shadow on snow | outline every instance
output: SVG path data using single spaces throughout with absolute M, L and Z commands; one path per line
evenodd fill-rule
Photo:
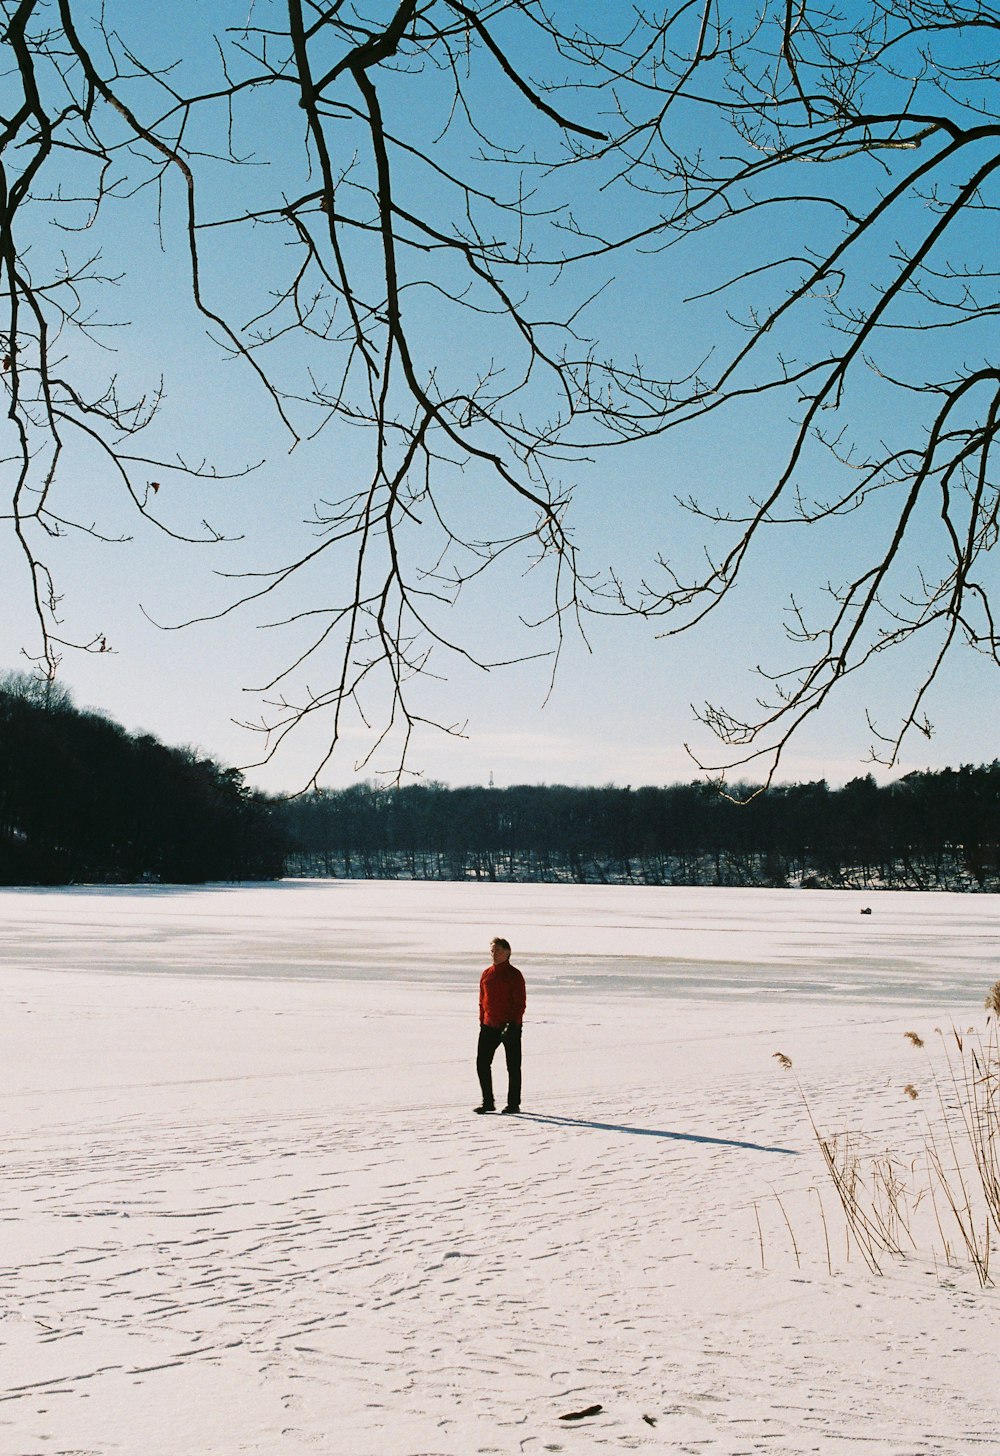
M 580 1127 L 603 1131 L 658 1138 L 753 1151 L 799 1156 L 799 1150 L 763 1145 L 755 1143 L 673 1131 L 634 1127 L 616 1124 L 610 1124 L 584 1119 L 529 1113 L 520 1113 L 520 1120 L 560 1126 Z

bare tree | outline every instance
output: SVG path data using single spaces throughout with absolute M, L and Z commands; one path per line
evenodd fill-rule
M 923 656 L 911 700 L 895 726 L 884 732 L 875 723 L 873 757 L 892 764 L 909 729 L 932 732 L 923 704 L 948 652 L 960 640 L 998 662 L 988 554 L 996 543 L 998 505 L 994 458 L 1000 381 L 996 361 L 997 274 L 992 240 L 1000 162 L 1000 10 L 978 3 L 819 4 L 789 2 L 760 7 L 740 32 L 715 6 L 706 6 L 699 49 L 668 60 L 667 99 L 727 120 L 731 145 L 716 159 L 666 146 L 665 119 L 635 131 L 645 145 L 636 182 L 668 198 L 670 239 L 722 228 L 732 235 L 731 251 L 752 261 L 716 287 L 744 334 L 738 345 L 700 368 L 689 387 L 670 386 L 654 404 L 666 429 L 778 398 L 789 416 L 780 462 L 740 513 L 731 500 L 709 508 L 690 500 L 690 508 L 733 528 L 730 540 L 700 577 L 681 580 L 665 561 L 666 586 L 654 585 L 635 602 L 644 611 L 680 616 L 675 632 L 702 620 L 725 599 L 766 535 L 850 516 L 859 565 L 851 577 L 826 584 L 827 608 L 807 615 L 793 598 L 785 627 L 798 659 L 777 673 L 764 673 L 766 691 L 750 717 L 708 705 L 702 717 L 730 751 L 725 767 L 764 759 L 772 777 L 787 742 L 839 684 L 889 648 L 916 641 Z M 770 239 L 763 253 L 752 237 L 762 224 Z
M 665 616 L 667 633 L 690 629 L 726 601 L 771 532 L 831 527 L 850 516 L 859 565 L 847 581 L 829 581 L 825 615 L 793 599 L 785 627 L 799 657 L 765 676 L 767 690 L 753 715 L 709 705 L 701 713 L 734 764 L 763 759 L 772 775 L 786 743 L 841 682 L 894 644 L 926 640 L 925 668 L 897 728 L 876 727 L 878 752 L 893 761 L 908 728 L 925 729 L 924 700 L 946 654 L 959 639 L 997 660 L 987 558 L 998 529 L 991 459 L 999 396 L 990 325 L 998 310 L 991 223 L 997 167 L 1000 12 L 985 4 L 698 0 L 627 13 L 609 6 L 594 34 L 571 4 L 254 0 L 239 27 L 223 5 L 198 5 L 170 54 L 129 8 L 72 0 L 1 0 L 8 60 L 0 122 L 0 284 L 9 447 L 3 451 L 8 515 L 28 569 L 43 674 L 53 676 L 65 646 L 51 538 L 72 530 L 102 536 L 68 456 L 113 476 L 149 526 L 194 540 L 221 540 L 217 527 L 178 525 L 160 486 L 180 474 L 211 478 L 213 469 L 157 446 L 158 383 L 127 391 L 115 371 L 95 367 L 107 320 L 97 304 L 117 275 L 95 244 L 152 197 L 166 247 L 183 242 L 190 295 L 210 334 L 244 372 L 296 451 L 329 442 L 329 476 L 318 492 L 311 547 L 263 574 L 243 575 L 226 610 L 273 603 L 273 620 L 301 634 L 282 670 L 262 685 L 267 755 L 303 721 L 323 716 L 332 753 L 351 709 L 372 723 L 372 751 L 396 730 L 400 768 L 424 714 L 413 692 L 448 652 L 478 660 L 454 608 L 462 593 L 514 560 L 547 579 L 543 650 L 557 660 L 564 627 L 596 612 Z M 700 575 L 660 551 L 636 580 L 621 564 L 579 560 L 572 527 L 571 485 L 595 458 L 730 417 L 744 429 L 765 418 L 783 453 L 746 496 L 680 502 L 704 519 L 709 555 Z M 698 330 L 690 358 L 635 358 L 599 295 L 616 276 L 655 295 L 675 276 L 700 280 L 688 290 Z M 74 644 L 98 652 L 108 641 L 98 630 Z

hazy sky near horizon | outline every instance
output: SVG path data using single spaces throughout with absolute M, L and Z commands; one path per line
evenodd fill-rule
M 79 705 L 101 709 L 127 726 L 246 767 L 248 781 L 278 792 L 302 789 L 326 750 L 329 723 L 307 723 L 267 766 L 254 766 L 264 750 L 263 736 L 240 724 L 261 720 L 261 687 L 301 650 L 303 624 L 266 625 L 310 605 L 305 596 L 275 611 L 267 604 L 181 627 L 190 618 L 210 617 L 240 593 L 241 573 L 271 570 L 315 541 L 315 503 L 364 472 L 365 440 L 331 428 L 290 453 L 268 401 L 243 363 L 224 358 L 189 305 L 177 191 L 169 182 L 161 200 L 151 190 L 109 211 L 94 234 L 119 282 L 101 309 L 129 324 L 109 338 L 123 378 L 165 379 L 166 399 L 153 438 L 159 449 L 212 460 L 235 478 L 214 483 L 171 481 L 157 496 L 173 520 L 210 521 L 233 540 L 195 546 L 165 538 L 125 509 L 105 471 L 75 466 L 76 516 L 133 539 L 115 544 L 72 535 L 53 544 L 61 611 L 74 635 L 105 634 L 111 650 L 100 655 L 66 651 L 59 674 Z M 569 624 L 554 680 L 551 631 L 522 625 L 546 611 L 541 574 L 522 557 L 464 592 L 442 620 L 487 661 L 549 653 L 490 672 L 436 650 L 416 691 L 419 710 L 456 731 L 421 730 L 410 753 L 409 770 L 448 783 L 664 783 L 696 776 L 696 759 L 719 766 L 727 756 L 695 715 L 707 701 L 750 713 L 763 685 L 753 670 L 789 665 L 782 631 L 792 591 L 814 599 L 853 568 L 863 539 L 855 516 L 822 530 L 776 529 L 768 535 L 724 609 L 689 634 L 663 639 L 663 621 L 590 616 L 581 635 Z M 587 571 L 616 567 L 638 581 L 661 553 L 694 562 L 713 533 L 676 503 L 691 494 L 732 504 L 760 490 L 789 436 L 785 410 L 761 405 L 566 469 L 577 493 L 569 523 Z M 616 262 L 607 289 L 584 319 L 621 354 L 670 359 L 679 374 L 705 355 L 726 323 L 726 304 L 685 308 L 681 300 L 716 284 L 732 264 L 729 238 L 719 229 L 689 248 Z M 870 770 L 871 720 L 889 730 L 919 675 L 923 653 L 906 648 L 876 659 L 786 751 L 777 778 L 844 781 Z M 995 669 L 967 651 L 950 659 L 926 704 L 934 736 L 910 735 L 895 773 L 996 758 Z M 14 541 L 5 531 L 0 544 L 4 610 L 0 622 L 0 668 L 25 670 L 34 645 L 25 572 Z M 238 290 L 247 278 L 266 294 L 276 243 L 252 234 L 247 252 L 209 251 L 204 285 L 214 299 L 248 318 Z M 181 0 L 158 31 L 135 0 L 118 0 L 110 11 L 124 30 L 142 23 L 145 41 L 162 57 L 184 49 L 213 7 Z M 321 781 L 335 786 L 395 769 L 393 743 L 360 768 L 374 735 L 353 719 Z M 269 132 L 252 138 L 262 187 L 293 149 L 297 116 L 273 106 Z M 417 314 L 419 325 L 446 362 L 478 367 L 476 349 L 491 353 L 490 335 L 459 337 Z M 398 97 L 386 86 L 388 123 L 407 136 L 433 130 L 436 115 L 408 113 L 414 86 L 400 82 Z M 480 482 L 468 478 L 454 504 L 461 520 L 502 511 Z M 204 214 L 238 205 L 238 184 L 226 174 Z M 892 430 L 873 387 L 867 423 L 875 432 Z M 320 686 L 329 661 L 299 673 L 297 692 Z M 484 107 L 510 105 L 500 87 Z M 51 233 L 39 234 L 38 247 L 56 246 Z M 934 524 L 916 525 L 917 545 Z M 760 778 L 753 766 L 730 777 Z

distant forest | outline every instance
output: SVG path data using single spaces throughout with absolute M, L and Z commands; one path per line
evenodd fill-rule
M 776 786 L 757 793 L 745 784 L 724 794 L 706 782 L 634 789 L 544 786 L 451 789 L 435 784 L 380 788 L 369 784 L 318 793 L 289 803 L 285 811 L 290 843 L 289 874 L 498 881 L 995 890 L 1000 889 L 1000 762 L 984 766 L 911 774 L 885 787 L 866 775 L 837 790 L 824 781 Z
M 707 782 L 641 788 L 540 786 L 449 788 L 432 782 L 395 787 L 363 783 L 282 802 L 246 788 L 241 773 L 189 749 L 167 747 L 148 734 L 133 735 L 101 714 L 77 709 L 65 691 L 23 674 L 0 676 L 0 884 L 27 884 L 274 879 L 283 875 L 490 881 L 1000 890 L 1000 764 L 910 774 L 884 787 L 867 775 L 835 789 L 823 781 L 772 787 L 759 793 L 746 783 L 723 793 Z
M 154 881 L 181 883 L 275 878 L 283 874 L 285 841 L 280 812 L 266 798 L 247 789 L 239 773 L 189 749 L 168 748 L 150 735 L 132 735 L 105 716 L 75 708 L 65 690 L 23 674 L 0 676 L 0 884 L 47 884 Z

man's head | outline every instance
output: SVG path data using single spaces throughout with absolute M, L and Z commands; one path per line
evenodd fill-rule
M 509 943 L 505 938 L 497 937 L 492 940 L 491 945 L 492 958 L 494 965 L 500 965 L 508 961 L 511 953 L 511 948 Z

